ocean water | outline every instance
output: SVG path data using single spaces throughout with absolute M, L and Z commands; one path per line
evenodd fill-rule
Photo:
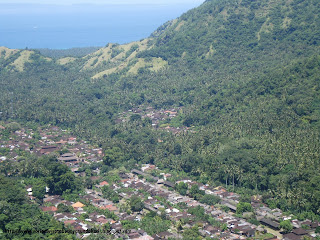
M 22 4 L 0 4 L 0 46 L 5 46 L 11 48 L 40 48 L 65 49 L 75 47 L 104 46 L 108 43 L 117 43 L 121 44 L 140 40 L 147 37 L 160 26 L 167 21 L 177 18 L 183 13 L 196 6 L 195 4 L 143 5 L 72 5 L 64 6 L 58 5 Z

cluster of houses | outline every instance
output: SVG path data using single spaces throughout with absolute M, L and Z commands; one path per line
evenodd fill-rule
M 246 239 L 255 235 L 256 228 L 253 224 L 249 223 L 242 219 L 236 219 L 233 215 L 220 210 L 216 207 L 203 204 L 187 196 L 183 196 L 176 192 L 168 190 L 175 185 L 167 181 L 159 181 L 155 183 L 150 183 L 137 178 L 127 180 L 125 187 L 142 189 L 150 194 L 150 198 L 144 202 L 146 207 L 154 211 L 165 208 L 165 211 L 169 219 L 173 221 L 177 221 L 181 219 L 189 219 L 189 222 L 184 227 L 189 228 L 196 225 L 199 226 L 199 221 L 195 221 L 195 217 L 189 214 L 187 210 L 181 211 L 172 206 L 183 204 L 188 208 L 193 208 L 199 206 L 204 208 L 206 214 L 215 218 L 223 224 L 227 224 L 228 230 L 224 231 L 217 227 L 212 226 L 207 222 L 201 222 L 202 228 L 200 232 L 203 237 L 209 237 L 221 239 Z M 227 192 L 224 188 L 218 188 L 214 189 L 209 187 L 209 186 L 197 183 L 190 180 L 181 180 L 189 185 L 198 184 L 200 189 L 205 190 L 207 194 L 213 194 L 220 197 L 226 201 L 237 201 L 240 197 L 236 194 Z M 168 205 L 159 205 L 156 196 L 160 196 L 167 200 Z M 145 175 L 147 174 L 135 169 L 131 172 L 137 175 Z M 127 195 L 122 197 L 128 197 Z
M 53 196 L 47 196 L 43 201 L 43 206 L 40 208 L 44 211 L 53 214 L 54 218 L 64 223 L 65 225 L 70 227 L 74 230 L 82 231 L 86 231 L 92 229 L 95 225 L 98 226 L 108 223 L 112 224 L 116 222 L 111 218 L 109 218 L 102 214 L 97 212 L 88 213 L 83 209 L 86 205 L 81 202 L 72 202 L 62 199 L 62 197 L 58 195 Z M 111 201 L 106 200 L 99 197 L 89 191 L 87 195 L 82 196 L 82 199 L 101 209 L 107 209 L 117 212 L 118 210 Z M 64 212 L 58 211 L 58 207 L 60 204 L 64 205 L 68 207 L 71 207 L 75 210 L 71 212 L 70 211 Z
M 167 124 L 160 124 L 168 120 L 175 118 L 178 114 L 179 112 L 182 108 L 180 107 L 172 109 L 166 110 L 163 109 L 157 110 L 151 107 L 146 107 L 145 109 L 137 108 L 132 109 L 125 112 L 120 113 L 119 118 L 115 121 L 118 123 L 126 122 L 129 121 L 130 117 L 132 114 L 136 114 L 140 115 L 142 119 L 148 118 L 152 121 L 152 125 L 154 128 L 161 129 L 177 134 L 181 132 L 190 131 L 190 128 L 185 126 L 179 127 L 174 127 L 170 126 Z
M 288 220 L 292 223 L 293 229 L 291 233 L 283 234 L 281 239 L 288 240 L 296 240 L 311 239 L 315 239 L 319 235 L 315 233 L 316 227 L 320 227 L 320 223 L 316 221 L 314 222 L 308 220 L 300 221 L 291 217 L 293 216 L 285 216 L 280 209 L 271 209 L 266 206 L 262 206 L 258 207 L 255 207 L 255 211 L 258 219 L 263 225 L 267 226 L 272 229 L 279 232 L 281 229 L 279 222 L 286 220 Z
M 228 191 L 222 187 L 213 188 L 209 186 L 186 179 L 177 182 L 175 183 L 183 182 L 191 186 L 195 184 L 207 194 L 211 194 L 221 198 L 221 204 L 229 208 L 230 212 L 223 211 L 220 207 L 203 204 L 187 196 L 183 196 L 173 190 L 175 184 L 166 179 L 171 175 L 162 173 L 163 178 L 154 177 L 148 174 L 148 171 L 157 169 L 156 165 L 146 164 L 140 170 L 134 169 L 129 173 L 120 173 L 121 180 L 117 183 L 110 184 L 106 181 L 102 181 L 95 185 L 94 190 L 86 190 L 86 195 L 81 196 L 83 202 L 87 202 L 99 209 L 107 210 L 114 213 L 119 218 L 116 220 L 99 213 L 89 213 L 86 219 L 81 219 L 81 215 L 88 213 L 84 210 L 85 204 L 78 202 L 75 203 L 64 200 L 59 196 L 49 196 L 44 199 L 45 206 L 41 207 L 43 211 L 51 212 L 57 220 L 62 221 L 66 225 L 77 231 L 86 231 L 91 229 L 95 226 L 101 226 L 109 222 L 111 228 L 112 234 L 118 238 L 131 239 L 166 239 L 171 238 L 181 239 L 181 233 L 171 229 L 167 231 L 150 236 L 142 230 L 136 230 L 124 231 L 121 221 L 126 220 L 141 221 L 147 211 L 152 211 L 158 214 L 165 213 L 167 218 L 175 223 L 182 219 L 186 220 L 182 228 L 190 228 L 194 226 L 200 227 L 199 232 L 204 237 L 209 237 L 221 239 L 244 239 L 253 238 L 257 232 L 263 233 L 271 229 L 279 233 L 278 236 L 270 239 L 300 240 L 307 236 L 311 239 L 315 239 L 314 229 L 320 226 L 318 222 L 291 220 L 295 230 L 288 234 L 281 235 L 279 222 L 283 220 L 287 220 L 291 217 L 284 216 L 280 209 L 271 209 L 261 202 L 261 196 L 253 196 L 251 202 L 258 220 L 264 227 L 254 225 L 241 218 L 235 216 L 240 196 L 239 195 Z M 134 196 L 140 197 L 143 201 L 145 210 L 128 214 L 124 211 L 120 209 L 121 205 L 114 203 L 108 199 L 104 199 L 100 189 L 107 186 L 116 192 L 121 199 L 120 204 Z M 192 214 L 188 213 L 188 208 L 193 208 L 198 206 L 202 207 L 207 214 L 226 226 L 224 230 L 207 222 L 198 220 Z M 57 213 L 58 207 L 60 203 L 74 208 L 75 213 Z M 91 177 L 93 181 L 98 181 L 102 177 L 96 176 Z M 187 207 L 183 209 L 179 208 L 179 203 Z M 85 237 L 89 234 L 83 234 L 78 237 Z M 145 179 L 152 179 L 153 181 L 148 181 Z M 30 192 L 30 186 L 27 190 Z
M 171 190 L 174 184 L 165 180 L 154 178 L 158 182 L 151 183 L 139 178 L 135 177 L 128 179 L 123 179 L 123 187 L 143 190 L 151 195 L 144 202 L 146 209 L 160 213 L 158 209 L 164 209 L 168 218 L 175 222 L 183 218 L 189 219 L 188 223 L 184 227 L 191 227 L 199 223 L 196 221 L 192 221 L 193 217 L 186 210 L 182 211 L 172 206 L 183 203 L 189 208 L 199 206 L 203 207 L 206 213 L 227 226 L 228 230 L 223 231 L 217 227 L 212 226 L 208 223 L 202 223 L 203 228 L 199 231 L 203 237 L 215 237 L 219 239 L 246 239 L 255 236 L 256 232 L 265 233 L 270 229 L 274 230 L 279 233 L 274 239 L 294 240 L 308 238 L 313 240 L 317 236 L 314 232 L 316 228 L 320 226 L 318 222 L 292 220 L 290 216 L 285 216 L 280 209 L 271 209 L 261 202 L 261 196 L 253 196 L 251 202 L 258 221 L 260 222 L 261 226 L 257 226 L 247 222 L 244 218 L 235 217 L 234 213 L 236 212 L 240 197 L 239 195 L 228 191 L 222 187 L 213 188 L 209 186 L 189 180 L 180 180 L 191 186 L 197 184 L 200 190 L 204 190 L 206 194 L 211 194 L 221 198 L 221 204 L 229 208 L 231 213 L 225 212 L 219 208 L 202 204 L 195 200 L 187 196 L 183 196 Z M 281 229 L 279 223 L 284 220 L 290 220 L 294 228 L 292 232 L 284 235 L 280 234 Z M 132 173 L 138 176 L 148 177 L 146 170 L 152 170 L 156 168 L 154 165 L 144 165 L 141 170 L 133 169 Z M 130 192 L 128 193 L 121 193 L 120 196 L 124 198 L 128 198 L 137 193 Z M 167 204 L 159 204 L 157 196 L 167 199 Z M 142 198 L 143 196 L 140 192 Z
M 98 226 L 102 226 L 109 222 L 111 228 L 109 232 L 117 238 L 134 239 L 155 239 L 182 238 L 181 232 L 171 228 L 167 231 L 150 236 L 144 231 L 140 229 L 132 229 L 124 231 L 121 221 L 126 220 L 141 221 L 147 211 L 152 211 L 158 214 L 165 214 L 168 219 L 174 222 L 184 219 L 183 229 L 198 226 L 200 234 L 204 237 L 208 237 L 220 239 L 245 239 L 254 237 L 257 232 L 262 233 L 268 232 L 277 233 L 273 239 L 298 240 L 306 238 L 316 239 L 315 229 L 320 227 L 320 223 L 307 220 L 299 221 L 289 216 L 285 216 L 280 209 L 271 209 L 261 201 L 261 196 L 253 196 L 251 202 L 256 218 L 263 227 L 252 224 L 242 218 L 235 216 L 240 197 L 239 195 L 228 191 L 222 187 L 213 187 L 196 182 L 189 179 L 184 179 L 173 183 L 168 180 L 172 176 L 168 173 L 161 173 L 161 178 L 152 176 L 148 172 L 158 169 L 154 164 L 144 164 L 141 169 L 134 169 L 129 173 L 119 173 L 121 180 L 117 183 L 110 184 L 105 181 L 98 182 L 93 189 L 87 189 L 85 195 L 81 196 L 82 202 L 71 202 L 63 199 L 59 196 L 47 196 L 41 209 L 52 214 L 55 218 L 76 231 L 88 231 Z M 8 140 L 0 139 L 0 148 L 7 150 L 1 152 L 0 161 L 16 160 L 19 156 L 19 150 L 27 151 L 39 155 L 57 153 L 59 161 L 69 166 L 74 173 L 80 176 L 84 174 L 78 171 L 81 163 L 88 164 L 95 162 L 102 161 L 103 153 L 101 148 L 95 148 L 83 141 L 71 136 L 68 132 L 55 127 L 45 129 L 39 129 L 37 138 L 34 137 L 35 133 L 30 129 L 26 130 L 22 128 L 14 133 Z M 231 210 L 227 213 L 218 206 L 210 206 L 199 202 L 187 196 L 183 196 L 174 191 L 175 183 L 184 182 L 190 187 L 195 184 L 207 194 L 216 196 L 221 199 L 221 204 Z M 177 116 L 175 110 L 155 112 L 151 107 L 144 112 L 137 109 L 131 110 L 137 114 L 143 114 L 143 117 L 148 117 L 156 124 L 163 120 L 162 116 L 169 118 Z M 200 221 L 194 216 L 188 212 L 188 208 L 193 208 L 198 206 L 202 207 L 208 215 L 212 217 L 226 227 L 225 229 L 212 225 L 208 222 Z M 129 214 L 121 209 L 121 204 L 134 196 L 139 196 L 143 201 L 144 207 L 143 211 Z M 121 199 L 118 205 L 107 199 L 103 198 L 101 191 L 102 186 L 107 186 L 116 192 Z M 279 223 L 284 220 L 290 220 L 294 228 L 292 232 L 282 235 Z M 117 218 L 112 218 L 100 212 L 87 212 L 85 203 L 114 214 Z M 75 210 L 71 212 L 62 212 L 57 210 L 60 203 Z M 28 195 L 32 198 L 32 186 L 27 186 Z M 94 176 L 90 178 L 95 182 L 100 180 L 100 176 Z M 90 233 L 78 235 L 84 238 Z M 65 154 L 58 154 L 62 149 Z M 187 208 L 176 207 L 183 205 Z
M 123 173 L 119 174 L 121 178 L 119 182 L 110 184 L 106 181 L 102 181 L 97 184 L 94 189 L 87 189 L 86 194 L 81 197 L 83 201 L 79 202 L 72 202 L 64 200 L 59 196 L 47 196 L 44 200 L 44 205 L 41 209 L 52 214 L 59 221 L 79 232 L 79 237 L 84 238 L 90 234 L 90 230 L 97 226 L 102 226 L 107 223 L 110 224 L 110 232 L 115 238 L 130 239 L 166 239 L 170 238 L 181 239 L 183 234 L 172 227 L 168 231 L 162 232 L 151 236 L 141 229 L 134 229 L 124 230 L 121 222 L 124 220 L 140 221 L 148 211 L 152 211 L 158 214 L 165 213 L 166 217 L 174 223 L 184 219 L 183 229 L 195 226 L 199 227 L 200 236 L 221 239 L 244 239 L 253 238 L 257 231 L 262 232 L 267 231 L 263 228 L 252 224 L 241 218 L 234 216 L 233 212 L 236 211 L 236 205 L 239 201 L 239 195 L 227 191 L 222 187 L 213 188 L 187 179 L 181 180 L 191 186 L 196 184 L 208 194 L 212 194 L 221 198 L 222 204 L 230 208 L 231 212 L 227 213 L 218 207 L 203 204 L 187 196 L 183 196 L 173 190 L 174 183 L 168 181 L 163 179 L 155 178 L 156 181 L 149 182 L 145 179 L 152 177 L 145 171 L 156 169 L 155 165 L 144 165 L 141 170 L 134 169 L 129 173 Z M 251 200 L 260 223 L 276 231 L 280 231 L 279 223 L 284 217 L 279 209 L 270 209 L 266 206 L 262 204 L 257 204 L 260 198 L 255 196 Z M 309 232 L 320 225 L 317 222 L 292 220 L 295 228 L 291 233 L 270 239 L 283 239 L 288 240 L 303 239 L 304 236 L 315 237 Z M 188 208 L 193 208 L 198 206 L 202 207 L 207 214 L 226 226 L 228 228 L 223 230 L 219 227 L 210 225 L 210 222 L 200 221 L 194 216 L 188 212 Z M 120 209 L 122 203 L 131 198 L 133 196 L 138 196 L 143 200 L 144 210 L 128 214 L 126 211 Z M 116 191 L 121 199 L 120 203 L 116 204 L 109 200 L 104 198 L 100 188 L 107 186 Z M 117 219 L 111 218 L 100 212 L 87 212 L 84 203 L 89 203 L 98 209 L 107 210 L 115 214 Z M 58 207 L 60 203 L 73 208 L 74 212 L 58 213 Z M 182 202 L 186 207 L 182 209 L 178 207 Z M 306 230 L 300 227 L 306 225 L 311 230 Z M 97 176 L 93 180 L 101 179 Z M 89 232 L 85 234 L 82 231 Z M 83 217 L 84 213 L 86 218 Z
M 141 170 L 133 169 L 131 173 L 121 175 L 122 178 L 120 182 L 111 184 L 105 181 L 99 183 L 94 190 L 87 190 L 87 194 L 81 198 L 100 209 L 107 209 L 118 216 L 118 221 L 107 218 L 101 214 L 96 216 L 91 214 L 85 221 L 80 221 L 80 215 L 86 213 L 81 203 L 74 203 L 63 200 L 54 196 L 44 200 L 56 208 L 44 208 L 43 211 L 56 212 L 57 206 L 61 203 L 71 206 L 77 211 L 73 214 L 67 213 L 54 213 L 54 217 L 58 220 L 68 224 L 76 230 L 88 230 L 94 225 L 98 225 L 110 223 L 112 231 L 117 234 L 117 237 L 124 237 L 128 239 L 156 239 L 181 238 L 181 233 L 170 230 L 150 236 L 145 232 L 132 229 L 129 233 L 123 234 L 121 221 L 126 220 L 131 220 L 140 221 L 145 213 L 144 210 L 151 211 L 160 214 L 164 212 L 167 218 L 175 222 L 184 219 L 188 219 L 183 227 L 188 228 L 201 225 L 200 233 L 204 237 L 216 237 L 220 239 L 245 239 L 248 237 L 253 237 L 255 233 L 256 227 L 242 219 L 238 219 L 229 214 L 222 211 L 217 208 L 203 204 L 187 196 L 182 196 L 172 190 L 175 184 L 163 179 L 155 178 L 156 182 L 149 182 L 139 176 L 147 177 L 148 174 L 143 171 L 156 168 L 154 165 L 145 165 Z M 129 214 L 120 211 L 118 206 L 110 201 L 103 198 L 99 189 L 106 185 L 116 191 L 123 200 L 128 200 L 133 196 L 137 196 L 143 199 L 144 211 Z M 207 222 L 196 220 L 196 217 L 187 212 L 187 209 L 199 206 L 204 207 L 206 213 L 227 225 L 228 229 L 223 231 L 219 228 L 211 225 Z M 201 188 L 208 192 L 222 197 L 226 200 L 236 200 L 239 196 L 231 193 L 227 193 L 223 188 L 213 189 L 203 185 Z M 178 209 L 176 206 L 180 203 L 185 204 L 186 209 Z M 191 184 L 197 184 L 189 180 L 183 180 Z M 123 191 L 124 189 L 132 191 Z
M 78 140 L 76 137 L 70 136 L 70 133 L 57 127 L 51 127 L 44 129 L 38 129 L 36 134 L 32 129 L 26 129 L 22 128 L 12 134 L 8 140 L 0 139 L 0 148 L 9 150 L 3 155 L 0 154 L 0 162 L 8 160 L 16 161 L 19 156 L 19 150 L 26 151 L 40 156 L 42 155 L 55 154 L 58 156 L 60 151 L 69 151 L 58 158 L 59 160 L 69 166 L 74 173 L 82 175 L 79 171 L 80 163 L 89 164 L 93 162 L 97 162 L 102 161 L 103 155 L 102 148 L 96 148 L 82 140 Z
M 61 196 L 47 196 L 44 200 L 44 206 L 40 207 L 44 211 L 52 214 L 56 220 L 63 222 L 65 226 L 70 228 L 73 230 L 78 232 L 78 236 L 85 239 L 93 230 L 100 226 L 101 227 L 106 224 L 109 224 L 110 228 L 103 233 L 112 234 L 115 238 L 130 239 L 148 239 L 150 240 L 157 239 L 157 236 L 149 236 L 145 231 L 132 229 L 128 231 L 123 229 L 121 222 L 124 220 L 141 221 L 144 213 L 140 212 L 128 214 L 124 211 L 120 211 L 118 207 L 113 202 L 103 198 L 102 194 L 98 188 L 100 188 L 106 185 L 109 186 L 108 182 L 104 181 L 99 183 L 96 190 L 86 190 L 86 195 L 80 196 L 83 201 L 81 202 L 70 202 L 61 198 Z M 107 214 L 102 214 L 101 211 L 87 212 L 86 207 L 82 202 L 84 202 L 94 206 L 98 209 L 105 210 L 114 213 L 117 218 L 116 220 L 107 216 Z M 60 204 L 71 207 L 75 210 L 72 213 L 68 212 L 57 212 Z M 120 188 L 115 185 L 110 185 L 111 188 L 115 189 Z
M 2 138 L 0 140 L 0 147 L 2 150 L 0 156 L 0 161 L 13 160 L 18 159 L 19 155 L 16 150 L 20 150 L 32 152 L 30 148 L 30 144 L 28 142 L 31 138 L 32 140 L 32 135 L 26 134 L 23 129 L 22 131 L 16 131 L 13 136 L 9 136 L 11 137 L 7 140 Z M 4 130 L 5 128 L 6 127 L 1 126 L 0 130 Z

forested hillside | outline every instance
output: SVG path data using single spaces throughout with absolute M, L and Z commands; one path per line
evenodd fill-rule
M 61 49 L 49 49 L 47 48 L 37 49 L 42 55 L 53 58 L 75 57 L 82 57 L 99 50 L 100 47 L 84 47 L 82 48 Z
M 320 160 L 320 109 L 320 47 L 320 6 L 318 0 L 262 0 L 258 1 L 244 0 L 207 0 L 203 5 L 184 14 L 179 18 L 160 27 L 148 39 L 125 45 L 110 44 L 94 53 L 81 58 L 49 59 L 34 51 L 20 51 L 2 50 L 0 57 L 0 83 L 1 87 L 0 104 L 0 121 L 12 119 L 23 122 L 34 122 L 40 125 L 50 124 L 72 129 L 74 134 L 98 143 L 106 149 L 108 157 L 105 163 L 109 168 L 124 166 L 131 168 L 137 163 L 155 163 L 160 167 L 186 173 L 204 183 L 225 184 L 244 192 L 261 191 L 271 204 L 283 209 L 310 214 L 319 214 L 320 208 L 319 168 Z M 188 127 L 188 131 L 175 135 L 162 130 L 153 128 L 151 119 L 132 114 L 128 121 L 119 121 L 119 113 L 138 108 L 144 110 L 149 107 L 156 110 L 180 108 L 179 116 L 162 122 L 165 126 Z

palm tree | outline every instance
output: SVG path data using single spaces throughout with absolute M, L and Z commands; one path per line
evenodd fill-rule
M 231 169 L 230 170 L 232 175 L 233 183 L 233 192 L 234 190 L 235 180 L 235 176 L 240 170 L 239 166 L 235 165 L 231 165 Z
M 223 168 L 224 172 L 226 175 L 226 189 L 228 185 L 228 180 L 229 174 L 231 170 L 229 166 L 224 165 Z
M 237 167 L 237 180 L 239 181 L 239 185 L 241 186 L 241 182 L 243 179 L 243 173 L 244 173 L 243 169 L 238 166 Z

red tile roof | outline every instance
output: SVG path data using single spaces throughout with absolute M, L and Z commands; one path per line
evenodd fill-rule
M 49 212 L 56 212 L 58 209 L 56 207 L 52 206 L 48 207 L 40 207 L 42 211 Z
M 100 183 L 100 186 L 109 185 L 109 183 L 105 181 L 104 181 Z
M 112 205 L 106 205 L 99 208 L 104 209 L 108 209 L 110 211 L 116 211 L 117 209 L 117 207 Z
M 65 225 L 70 225 L 76 222 L 76 220 L 67 220 L 65 221 L 64 222 Z

